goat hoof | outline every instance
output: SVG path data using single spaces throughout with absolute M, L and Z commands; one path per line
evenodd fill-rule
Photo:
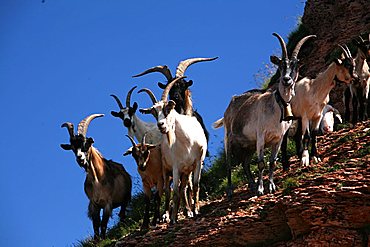
M 269 186 L 269 193 L 271 193 L 271 194 L 275 192 L 276 191 L 276 187 L 274 183 L 270 183 Z
M 193 218 L 194 216 L 193 212 L 189 210 L 187 212 L 187 217 L 189 218 Z
M 320 163 L 321 161 L 322 160 L 318 157 L 313 156 L 315 157 L 311 158 L 313 159 L 314 164 Z
M 264 195 L 264 191 L 263 187 L 261 188 L 260 186 L 257 191 L 257 196 L 261 196 Z
M 303 167 L 309 166 L 309 155 L 308 150 L 304 150 L 303 154 L 302 155 L 301 162 L 301 166 L 305 166 Z

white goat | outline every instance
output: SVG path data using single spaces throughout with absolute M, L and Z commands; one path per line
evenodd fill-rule
M 280 72 L 280 76 L 277 90 L 273 91 L 271 90 L 261 93 L 257 89 L 257 93 L 249 92 L 239 96 L 234 96 L 224 114 L 224 117 L 216 121 L 213 126 L 217 128 L 224 126 L 225 130 L 224 142 L 228 169 L 228 189 L 227 193 L 229 198 L 232 196 L 231 173 L 231 161 L 243 162 L 243 167 L 249 181 L 249 188 L 255 192 L 255 182 L 250 169 L 250 161 L 254 152 L 257 151 L 259 172 L 258 179 L 258 187 L 257 194 L 261 196 L 264 192 L 262 177 L 265 168 L 264 155 L 264 149 L 268 147 L 272 147 L 272 153 L 270 158 L 269 181 L 269 193 L 275 192 L 276 187 L 273 181 L 273 173 L 277 156 L 283 136 L 290 126 L 291 122 L 292 116 L 284 111 L 284 107 L 287 108 L 294 94 L 294 89 L 295 83 L 298 77 L 298 54 L 301 47 L 306 40 L 316 36 L 312 35 L 308 36 L 299 41 L 292 54 L 291 60 L 289 59 L 286 46 L 284 41 L 279 34 L 273 33 L 279 40 L 282 50 L 282 58 L 280 59 L 274 56 L 271 57 L 271 61 L 278 66 Z
M 122 119 L 124 125 L 128 130 L 128 135 L 132 137 L 132 138 L 136 137 L 139 142 L 141 140 L 146 132 L 146 139 L 147 143 L 154 144 L 160 143 L 162 136 L 157 127 L 156 123 L 146 122 L 141 119 L 136 115 L 136 111 L 139 105 L 135 102 L 131 107 L 131 95 L 136 86 L 131 88 L 126 97 L 126 107 L 124 107 L 119 99 L 116 95 L 111 95 L 116 101 L 120 109 L 120 112 L 111 111 L 111 114 L 115 117 Z
M 309 155 L 308 151 L 309 139 L 311 138 L 312 145 L 311 149 L 312 157 L 316 163 L 318 161 L 317 157 L 316 136 L 318 132 L 323 110 L 329 99 L 329 94 L 332 88 L 334 88 L 337 82 L 342 82 L 349 84 L 353 78 L 357 78 L 355 71 L 355 63 L 348 48 L 340 46 L 344 53 L 340 59 L 335 59 L 324 72 L 320 73 L 316 78 L 312 79 L 306 77 L 300 80 L 296 83 L 295 92 L 296 96 L 291 100 L 293 115 L 301 120 L 302 124 L 302 128 L 297 132 L 297 150 L 301 156 L 301 165 L 306 166 L 309 164 Z M 284 171 L 289 169 L 288 159 L 286 150 L 287 144 L 287 133 L 282 144 L 282 160 Z
M 70 136 L 70 144 L 60 144 L 64 150 L 72 150 L 75 154 L 77 163 L 86 171 L 86 177 L 84 185 L 85 193 L 89 199 L 88 215 L 93 220 L 94 236 L 95 241 L 99 239 L 99 229 L 100 235 L 104 240 L 106 234 L 107 224 L 113 209 L 117 207 L 121 207 L 119 215 L 122 223 L 125 217 L 125 212 L 127 205 L 131 198 L 132 183 L 131 178 L 122 165 L 111 160 L 107 160 L 101 155 L 99 151 L 92 146 L 94 142 L 91 137 L 86 137 L 87 129 L 91 121 L 95 118 L 105 116 L 102 114 L 92 114 L 80 122 L 78 126 L 78 132 L 76 136 L 74 133 L 74 128 L 72 123 L 66 122 L 61 126 L 67 128 Z M 103 208 L 103 216 L 101 221 L 100 217 L 100 212 Z
M 355 124 L 359 119 L 360 121 L 368 119 L 368 105 L 369 97 L 370 79 L 370 75 L 369 66 L 365 59 L 370 58 L 370 44 L 369 40 L 365 41 L 359 36 L 357 41 L 355 38 L 354 42 L 358 48 L 357 53 L 355 60 L 356 65 L 355 69 L 358 76 L 358 79 L 352 81 L 352 82 L 346 90 L 344 95 L 345 107 L 345 119 L 348 123 L 350 119 L 350 99 L 352 99 L 352 123 Z
M 185 77 L 181 77 L 174 80 L 166 86 L 160 101 L 155 103 L 151 108 L 145 109 L 140 109 L 140 112 L 147 114 L 151 113 L 157 120 L 157 124 L 160 131 L 163 135 L 161 146 L 163 170 L 164 176 L 169 177 L 168 171 L 172 171 L 173 183 L 173 189 L 174 193 L 173 198 L 174 205 L 171 217 L 171 223 L 177 223 L 177 214 L 180 202 L 180 192 L 188 211 L 191 212 L 186 194 L 187 185 L 192 172 L 194 173 L 193 180 L 193 188 L 195 192 L 194 199 L 195 204 L 193 211 L 195 215 L 199 214 L 199 185 L 201 174 L 201 170 L 206 153 L 207 147 L 207 141 L 203 130 L 200 124 L 195 117 L 179 114 L 174 109 L 176 103 L 171 100 L 167 100 L 168 94 L 172 86 L 179 80 Z M 169 187 L 166 183 L 169 179 L 165 178 L 165 187 L 166 194 L 169 194 Z

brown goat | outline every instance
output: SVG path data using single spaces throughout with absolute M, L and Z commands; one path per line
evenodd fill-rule
M 89 218 L 93 221 L 94 235 L 94 239 L 98 240 L 100 235 L 104 239 L 106 234 L 107 224 L 112 212 L 113 208 L 121 207 L 119 215 L 121 223 L 125 217 L 125 212 L 127 205 L 131 198 L 132 183 L 131 178 L 122 165 L 111 160 L 107 160 L 101 155 L 99 151 L 92 146 L 94 142 L 91 137 L 86 137 L 87 129 L 90 122 L 95 118 L 105 116 L 102 114 L 92 114 L 80 122 L 78 126 L 78 132 L 76 136 L 74 133 L 74 128 L 72 123 L 66 122 L 60 127 L 67 127 L 70 137 L 70 144 L 60 144 L 64 150 L 72 150 L 75 154 L 77 163 L 86 171 L 86 177 L 84 185 L 85 192 L 90 201 L 88 211 Z M 103 208 L 103 216 L 101 221 L 100 212 Z
M 145 197 L 145 208 L 144 217 L 142 225 L 142 229 L 147 229 L 149 226 L 149 219 L 150 201 L 154 195 L 154 216 L 151 225 L 154 226 L 156 225 L 160 218 L 160 212 L 161 198 L 163 194 L 164 178 L 162 170 L 162 160 L 161 149 L 160 145 L 156 145 L 150 144 L 145 143 L 145 134 L 142 139 L 141 143 L 136 144 L 133 138 L 128 135 L 125 135 L 131 140 L 132 146 L 124 154 L 125 156 L 131 154 L 135 160 L 138 167 L 138 171 L 140 175 L 142 180 Z M 166 203 L 166 204 L 170 204 L 167 201 L 170 198 L 166 198 Z

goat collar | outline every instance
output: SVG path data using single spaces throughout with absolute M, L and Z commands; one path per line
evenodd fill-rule
M 294 117 L 292 113 L 290 102 L 286 102 L 282 97 L 279 91 L 280 90 L 276 90 L 274 94 L 275 95 L 275 99 L 280 108 L 281 112 L 280 122 L 285 121 L 289 121 L 294 119 Z

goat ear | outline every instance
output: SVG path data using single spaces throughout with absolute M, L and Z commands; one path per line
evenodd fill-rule
M 150 150 L 155 148 L 156 146 L 157 145 L 150 144 L 146 144 L 147 149 Z
M 270 61 L 274 64 L 278 66 L 280 65 L 281 61 L 281 59 L 280 59 L 276 56 L 270 56 Z
M 336 58 L 335 60 L 334 58 L 334 62 L 338 65 L 341 65 L 343 63 L 341 59 Z
M 171 110 L 175 108 L 176 104 L 173 100 L 169 100 L 167 105 Z
M 135 113 L 138 107 L 138 106 L 137 102 L 134 102 L 132 109 L 133 109 L 133 113 Z
M 151 114 L 152 110 L 151 108 L 145 108 L 147 109 L 142 108 L 138 110 L 140 111 L 139 112 L 143 114 Z
M 132 154 L 133 150 L 133 147 L 130 147 L 123 155 L 124 156 L 128 156 L 126 155 Z
M 166 85 L 160 82 L 158 82 L 158 86 L 162 89 L 165 89 L 166 87 Z
M 93 138 L 89 137 L 86 139 L 86 143 L 89 145 L 93 144 L 94 142 Z
M 193 81 L 191 80 L 187 81 L 185 81 L 186 88 L 187 88 L 193 85 Z
M 119 117 L 119 112 L 111 111 L 111 115 L 115 117 Z
M 62 144 L 60 145 L 62 149 L 67 150 L 71 150 L 72 148 L 73 147 L 69 144 Z

